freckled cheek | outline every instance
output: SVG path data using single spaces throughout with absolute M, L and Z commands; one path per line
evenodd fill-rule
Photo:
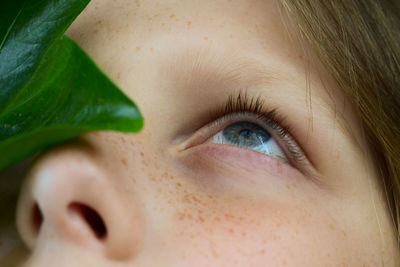
M 300 264 L 313 258 L 323 262 L 335 255 L 328 252 L 337 251 L 337 245 L 343 244 L 343 240 L 340 236 L 340 232 L 336 229 L 331 229 L 323 214 L 319 213 L 322 216 L 312 216 L 313 212 L 318 214 L 318 211 L 310 211 L 294 206 L 286 206 L 278 203 L 256 202 L 243 199 L 221 198 L 217 196 L 213 196 L 206 201 L 209 203 L 203 203 L 203 196 L 197 195 L 195 200 L 192 195 L 184 197 L 181 208 L 177 209 L 174 218 L 175 235 L 173 240 L 182 255 L 187 255 L 194 250 L 205 259 L 227 259 L 241 263 L 248 263 L 250 258 L 253 263 L 262 262 L 267 262 L 275 266 L 280 266 L 286 263 Z M 303 254 L 305 250 L 313 256 Z M 330 240 L 329 245 L 323 240 Z
M 206 184 L 196 181 L 197 177 L 185 175 L 181 171 L 159 161 L 150 154 L 145 151 L 138 154 L 137 161 L 143 161 L 142 169 L 136 180 L 135 188 L 140 188 L 137 192 L 151 217 L 151 221 L 159 231 L 156 238 L 168 241 L 168 254 L 174 254 L 179 253 L 181 260 L 190 259 L 194 254 L 201 256 L 205 260 L 228 259 L 238 263 L 246 264 L 250 258 L 254 263 L 261 262 L 269 262 L 273 267 L 291 263 L 301 263 L 304 257 L 305 248 L 313 254 L 314 258 L 327 258 L 331 257 L 325 252 L 333 250 L 335 244 L 341 244 L 339 229 L 330 229 L 328 220 L 329 216 L 320 206 L 318 201 L 307 198 L 300 200 L 296 197 L 303 192 L 304 187 L 294 188 L 296 195 L 288 189 L 281 189 L 280 198 L 275 197 L 271 194 L 253 196 L 246 194 L 221 190 L 216 190 Z M 323 240 L 332 240 L 329 245 L 324 244 Z

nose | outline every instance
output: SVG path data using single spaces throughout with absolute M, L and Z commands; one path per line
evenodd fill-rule
M 27 176 L 19 199 L 17 211 L 17 228 L 26 245 L 45 261 L 46 252 L 39 249 L 47 244 L 62 251 L 64 246 L 74 247 L 77 251 L 110 261 L 126 261 L 132 259 L 138 250 L 139 244 L 139 232 L 140 218 L 134 204 L 130 202 L 131 198 L 127 198 L 116 189 L 111 180 L 117 177 L 110 177 L 87 153 L 74 149 L 63 148 L 49 153 L 37 161 Z

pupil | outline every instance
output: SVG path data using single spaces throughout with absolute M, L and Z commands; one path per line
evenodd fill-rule
M 246 138 L 250 137 L 253 133 L 251 130 L 247 129 L 242 129 L 239 133 L 240 135 Z

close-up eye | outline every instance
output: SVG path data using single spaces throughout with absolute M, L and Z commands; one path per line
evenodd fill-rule
M 248 96 L 246 92 L 240 92 L 236 95 L 231 95 L 223 106 L 213 112 L 210 116 L 214 121 L 207 125 L 204 130 L 200 130 L 202 136 L 208 136 L 204 140 L 208 143 L 237 146 L 244 149 L 249 149 L 276 159 L 293 167 L 304 168 L 308 162 L 303 151 L 290 133 L 290 127 L 285 124 L 285 117 L 280 114 L 277 109 L 272 109 L 266 106 L 261 96 L 253 97 Z
M 288 163 L 289 161 L 284 153 L 275 140 L 275 138 L 265 129 L 254 123 L 249 122 L 245 121 L 240 121 L 231 124 L 226 127 L 210 138 L 209 142 L 219 144 L 228 144 L 250 149 L 260 152 Z

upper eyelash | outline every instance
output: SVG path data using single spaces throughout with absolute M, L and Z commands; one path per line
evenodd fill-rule
M 286 145 L 286 148 L 295 162 L 301 162 L 304 158 L 304 154 L 296 142 L 289 133 L 291 130 L 290 126 L 285 125 L 285 117 L 279 114 L 276 109 L 269 109 L 264 105 L 264 101 L 261 96 L 253 97 L 248 96 L 247 92 L 243 92 L 239 91 L 239 93 L 230 95 L 224 105 L 212 111 L 209 117 L 213 119 L 213 122 L 210 127 L 216 126 L 222 122 L 217 118 L 228 118 L 237 114 L 252 114 L 256 115 L 258 120 L 260 120 L 273 130 Z

